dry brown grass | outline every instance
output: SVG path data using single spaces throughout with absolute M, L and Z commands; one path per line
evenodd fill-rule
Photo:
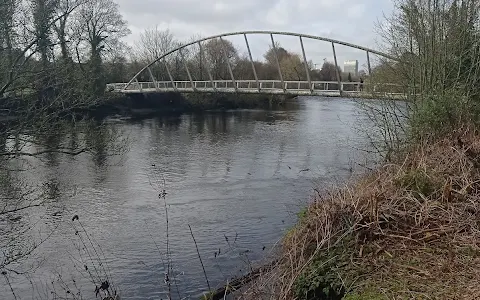
M 315 273 L 321 277 L 328 275 L 334 289 L 344 292 L 354 291 L 361 294 L 364 290 L 373 291 L 381 299 L 480 299 L 480 132 L 467 126 L 438 141 L 421 144 L 415 147 L 396 163 L 388 164 L 348 186 L 316 197 L 308 209 L 307 214 L 283 240 L 283 257 L 276 268 L 253 285 L 239 298 L 270 299 L 284 299 L 305 298 L 305 286 Z M 311 290 L 310 299 L 315 294 Z M 322 266 L 328 268 L 321 272 Z M 304 288 L 299 290 L 303 282 Z

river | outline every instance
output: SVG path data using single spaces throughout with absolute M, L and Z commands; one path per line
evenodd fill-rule
M 50 182 L 62 189 L 52 188 L 54 201 L 48 203 L 41 216 L 24 215 L 13 227 L 34 226 L 42 236 L 54 232 L 31 257 L 32 268 L 28 277 L 12 274 L 10 279 L 18 299 L 52 299 L 51 289 L 55 288 L 56 296 L 68 297 L 80 291 L 85 299 L 94 299 L 95 284 L 89 282 L 89 273 L 107 273 L 109 282 L 119 291 L 123 299 L 167 299 L 167 290 L 164 283 L 165 266 L 170 261 L 173 267 L 176 281 L 172 286 L 173 297 L 197 299 L 207 285 L 190 230 L 190 225 L 200 253 L 210 285 L 214 288 L 265 259 L 273 247 L 296 221 L 296 215 L 310 199 L 315 187 L 321 190 L 344 181 L 356 170 L 363 170 L 355 163 L 370 163 L 361 149 L 367 149 L 368 141 L 355 130 L 366 122 L 354 101 L 338 98 L 302 97 L 277 110 L 243 110 L 190 114 L 133 121 L 110 119 L 107 127 L 115 128 L 128 138 L 128 150 L 114 157 L 100 152 L 96 155 L 82 155 L 74 158 L 61 156 L 33 162 L 34 168 L 28 175 L 31 182 Z M 9 287 L 3 281 L 0 285 L 0 299 L 14 299 Z M 167 244 L 167 213 L 169 255 L 165 255 Z M 78 220 L 72 221 L 73 215 L 78 215 Z M 164 199 L 158 196 L 164 191 Z

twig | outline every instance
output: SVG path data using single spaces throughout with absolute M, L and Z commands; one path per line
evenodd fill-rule
M 201 264 L 206 281 L 207 282 L 208 290 L 211 291 L 210 283 L 209 282 L 204 266 L 198 247 L 197 243 L 196 241 L 192 230 L 190 224 L 188 224 L 192 238 L 195 244 L 196 250 Z
M 165 198 L 165 194 L 163 191 L 162 198 L 164 199 L 164 203 L 166 219 L 166 244 L 167 264 L 167 272 L 165 278 L 165 283 L 167 284 L 168 290 L 168 295 L 169 299 L 172 299 L 171 294 L 171 285 L 170 281 L 171 267 L 171 262 L 169 244 L 169 224 L 168 211 L 166 202 Z
M 44 205 L 46 203 L 41 203 L 37 204 L 33 204 L 18 208 L 9 210 L 4 210 L 0 211 L 0 215 L 8 214 L 10 213 L 17 212 L 22 210 L 29 209 L 35 207 L 39 207 Z
M 6 272 L 1 273 L 3 274 L 7 283 L 7 284 L 9 287 L 15 300 L 17 299 L 17 297 L 11 284 L 10 280 L 9 280 L 7 275 Z
M 279 259 L 277 259 L 268 264 L 258 268 L 239 278 L 229 281 L 227 279 L 226 285 L 218 289 L 210 294 L 211 300 L 217 300 L 226 299 L 226 296 L 237 290 L 238 290 L 254 280 L 260 277 L 261 275 L 272 271 L 279 262 Z
M 224 295 L 223 299 L 226 300 L 227 293 L 229 289 L 229 282 L 227 279 L 227 282 Z
M 50 149 L 52 150 L 47 150 L 35 152 L 36 153 L 20 152 L 4 152 L 0 153 L 0 156 L 12 156 L 10 157 L 19 156 L 28 156 L 35 157 L 44 154 L 56 153 L 69 155 L 73 156 L 77 156 L 87 151 L 89 149 L 81 149 L 77 151 L 72 151 L 56 149 Z

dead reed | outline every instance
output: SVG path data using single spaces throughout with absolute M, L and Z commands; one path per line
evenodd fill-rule
M 283 240 L 281 262 L 271 271 L 263 276 L 238 298 L 274 299 L 480 299 L 480 132 L 469 125 L 464 127 L 439 140 L 420 142 L 401 157 L 343 188 L 331 191 L 315 197 L 306 214 Z

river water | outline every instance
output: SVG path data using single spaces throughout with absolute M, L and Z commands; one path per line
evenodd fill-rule
M 302 97 L 277 110 L 243 110 L 194 114 L 138 120 L 108 120 L 108 126 L 119 130 L 127 140 L 129 150 L 113 157 L 101 151 L 94 155 L 83 155 L 73 158 L 60 156 L 33 163 L 36 167 L 29 174 L 31 182 L 51 182 L 63 189 L 52 188 L 54 201 L 48 203 L 40 217 L 25 215 L 10 221 L 20 228 L 35 221 L 40 235 L 52 234 L 32 256 L 29 276 L 9 274 L 17 299 L 53 299 L 52 289 L 58 297 L 69 297 L 79 292 L 87 299 L 95 299 L 95 284 L 90 282 L 90 274 L 104 278 L 119 291 L 123 299 L 166 299 L 168 293 L 164 280 L 165 266 L 170 262 L 176 279 L 171 292 L 173 297 L 197 299 L 207 285 L 189 226 L 190 224 L 211 288 L 217 287 L 234 276 L 243 274 L 249 267 L 262 261 L 296 220 L 296 215 L 309 200 L 315 188 L 324 189 L 333 184 L 343 182 L 356 170 L 362 170 L 356 164 L 368 163 L 364 152 L 369 142 L 355 130 L 366 123 L 354 101 L 338 98 Z M 0 299 L 15 299 L 4 280 L 0 285 Z M 166 255 L 167 239 L 170 255 Z M 73 215 L 78 215 L 78 220 L 72 221 Z M 158 197 L 165 190 L 165 198 Z M 91 266 L 87 272 L 84 265 Z

